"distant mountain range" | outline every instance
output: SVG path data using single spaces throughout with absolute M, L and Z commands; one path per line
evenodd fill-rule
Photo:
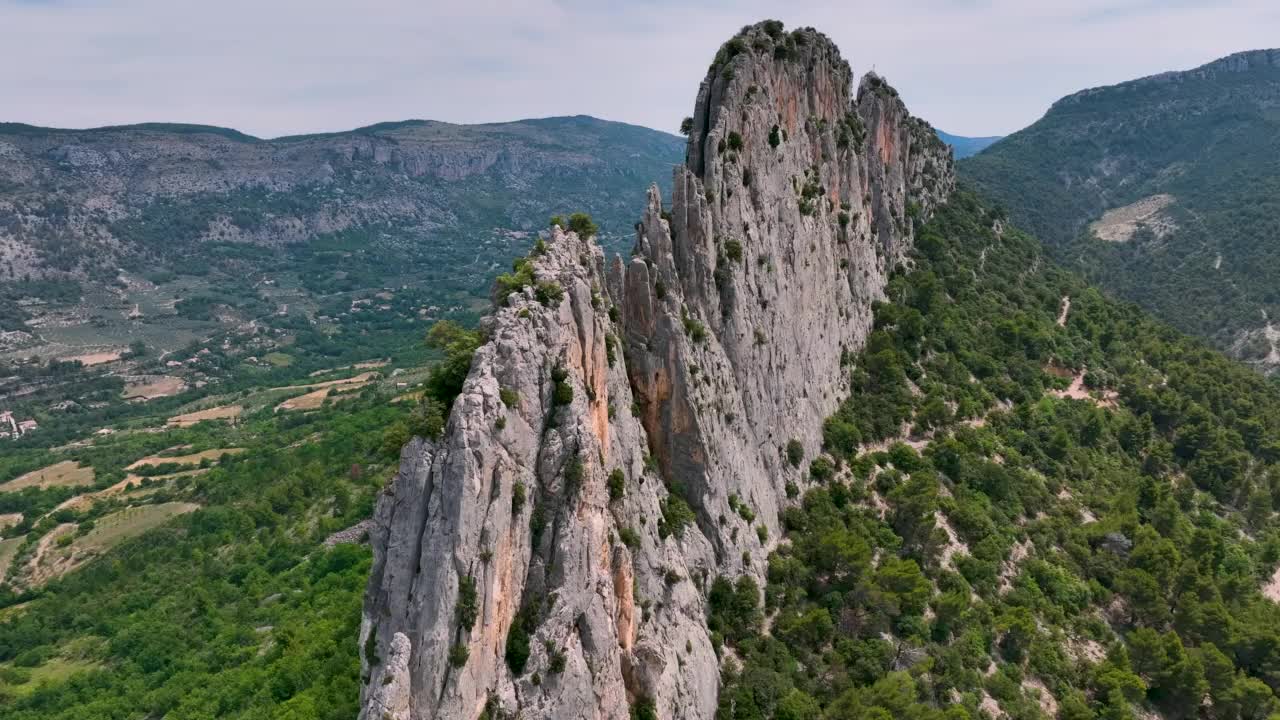
M 294 322 L 276 314 L 331 315 L 341 294 L 388 287 L 417 289 L 425 306 L 464 310 L 486 297 L 491 279 L 532 242 L 528 235 L 546 227 L 550 215 L 585 211 L 594 217 L 610 247 L 629 246 L 646 188 L 656 181 L 666 190 L 686 144 L 682 138 L 641 127 L 577 115 L 476 126 L 417 120 L 379 124 L 350 131 L 262 140 L 230 129 L 195 125 L 151 124 L 71 131 L 0 123 L 0 353 L 48 356 L 67 351 L 71 338 L 55 337 L 54 326 L 94 327 L 95 332 L 75 343 L 114 346 L 143 332 L 148 343 L 168 350 L 188 341 L 191 330 L 202 334 L 269 314 L 271 322 Z M 261 295 L 279 282 L 302 293 L 288 301 Z M 140 303 L 145 323 L 132 322 Z
M 969 137 L 954 135 L 936 129 L 937 136 L 944 142 L 952 147 L 956 158 L 960 159 L 972 156 L 982 151 L 1002 138 L 1002 136 L 976 137 Z
M 302 244 L 321 236 L 372 226 L 420 245 L 445 236 L 477 237 L 495 230 L 525 231 L 543 227 L 550 212 L 584 210 L 595 215 L 607 234 L 628 234 L 638 208 L 633 200 L 653 179 L 668 180 L 685 147 L 682 138 L 641 127 L 577 116 L 481 125 L 461 125 L 419 120 L 379 124 L 350 131 L 261 140 L 230 129 L 193 125 L 151 124 L 84 130 L 64 130 L 0 123 L 0 282 L 21 278 L 114 276 L 115 267 L 157 269 L 181 259 L 200 258 L 211 245 L 246 244 L 275 247 Z

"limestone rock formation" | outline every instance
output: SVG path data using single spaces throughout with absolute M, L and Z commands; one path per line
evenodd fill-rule
M 851 70 L 828 39 L 811 29 L 784 34 L 779 23 L 747 27 L 722 48 L 700 89 L 684 166 L 677 167 L 670 210 L 652 188 L 632 259 L 608 262 L 593 240 L 559 230 L 528 259 L 538 283 L 499 300 L 440 440 L 414 440 L 403 450 L 401 470 L 379 501 L 371 534 L 375 557 L 362 626 L 363 719 L 406 716 L 415 720 L 518 716 L 525 718 L 628 718 L 631 706 L 650 706 L 657 717 L 711 720 L 715 715 L 720 665 L 706 623 L 705 593 L 716 575 L 763 574 L 770 549 L 782 535 L 778 513 L 806 481 L 807 460 L 820 451 L 822 422 L 848 391 L 842 359 L 860 347 L 871 327 L 871 303 L 881 296 L 887 275 L 911 247 L 915 226 L 946 198 L 953 185 L 950 153 L 926 124 L 911 117 L 891 87 L 872 74 L 855 87 Z

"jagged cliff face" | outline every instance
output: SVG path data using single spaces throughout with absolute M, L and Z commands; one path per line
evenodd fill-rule
M 867 76 L 854 93 L 852 73 L 828 39 L 812 30 L 788 34 L 765 24 L 747 29 L 722 49 L 700 89 L 685 165 L 676 169 L 670 212 L 653 188 L 631 260 L 609 262 L 591 240 L 555 230 L 544 254 L 532 258 L 536 277 L 564 288 L 564 299 L 541 302 L 532 287 L 508 297 L 487 322 L 490 341 L 480 349 L 440 441 L 416 440 L 404 449 L 401 471 L 378 505 L 373 536 L 375 556 L 362 633 L 365 718 L 476 718 L 487 710 L 519 711 L 524 718 L 627 718 L 630 704 L 652 702 L 659 717 L 713 718 L 720 666 L 705 626 L 705 592 L 715 575 L 763 574 L 768 553 L 782 535 L 777 515 L 788 501 L 787 486 L 807 483 L 794 456 L 819 452 L 822 422 L 848 392 L 841 357 L 862 347 L 887 274 L 911 246 L 915 224 L 946 198 L 953 185 L 949 152 L 878 77 Z M 508 658 L 526 632 L 530 637 L 524 667 Z M 696 520 L 679 522 L 682 501 Z

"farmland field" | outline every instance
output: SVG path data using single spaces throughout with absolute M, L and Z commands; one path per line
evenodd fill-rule
M 0 541 L 0 582 L 2 582 L 6 576 L 8 569 L 25 538 L 23 535 L 18 537 L 9 538 Z
M 127 466 L 128 471 L 142 467 L 172 464 L 181 465 L 197 465 L 207 459 L 216 461 L 223 456 L 243 452 L 243 448 L 226 448 L 222 449 L 213 449 L 180 456 L 168 456 L 154 455 L 143 458 Z
M 0 491 L 13 492 L 30 487 L 44 488 L 89 485 L 94 484 L 94 471 L 92 467 L 83 467 L 74 461 L 65 461 L 22 475 L 0 486 Z
M 240 405 L 230 405 L 226 406 L 219 406 L 191 412 L 171 417 L 167 420 L 167 425 L 177 427 L 188 427 L 204 421 L 215 420 L 228 420 L 238 417 L 245 409 Z

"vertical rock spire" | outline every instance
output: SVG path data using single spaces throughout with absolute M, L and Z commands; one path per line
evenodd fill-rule
M 607 263 L 592 240 L 555 229 L 545 251 L 528 260 L 538 283 L 502 299 L 485 325 L 490 340 L 479 349 L 441 439 L 412 441 L 403 451 L 400 471 L 378 503 L 372 535 L 375 557 L 362 623 L 363 720 L 466 719 L 519 711 L 521 718 L 628 718 L 631 705 L 651 705 L 659 716 L 709 720 L 715 716 L 720 666 L 706 626 L 705 592 L 718 574 L 762 576 L 790 485 L 807 483 L 807 459 L 819 452 L 822 422 L 848 391 L 841 357 L 860 348 L 871 326 L 871 302 L 881 296 L 887 274 L 910 247 L 915 227 L 953 188 L 950 154 L 883 81 L 870 75 L 854 91 L 852 71 L 825 35 L 768 22 L 746 28 L 721 48 L 699 91 L 685 165 L 677 168 L 669 211 L 651 188 L 632 259 Z

